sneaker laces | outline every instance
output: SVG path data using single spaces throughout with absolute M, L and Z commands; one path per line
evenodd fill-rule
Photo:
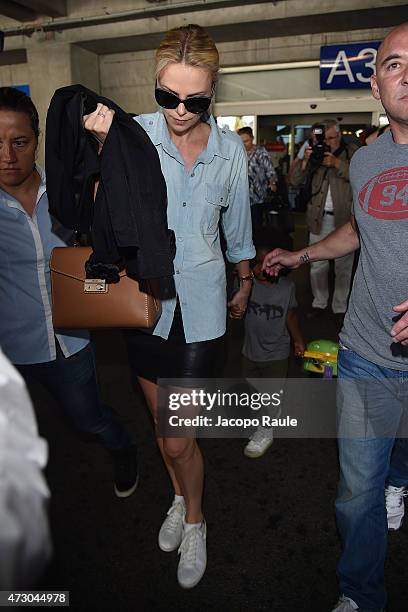
M 176 531 L 178 527 L 180 519 L 183 516 L 185 511 L 182 502 L 175 501 L 170 508 L 167 513 L 168 518 L 166 521 L 166 529 L 172 532 Z M 181 517 L 180 516 L 181 513 Z
M 190 565 L 194 565 L 196 558 L 198 542 L 200 535 L 200 527 L 194 527 L 190 529 L 184 537 L 180 546 L 178 552 L 181 556 L 180 563 Z
M 398 491 L 387 489 L 385 491 L 386 500 L 386 504 L 388 508 L 396 508 L 400 507 L 403 503 L 403 498 L 408 496 L 408 490 Z

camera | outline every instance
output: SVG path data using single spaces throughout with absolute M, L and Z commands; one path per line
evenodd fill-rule
M 312 139 L 309 142 L 312 149 L 312 153 L 310 157 L 310 162 L 314 165 L 321 165 L 323 161 L 325 152 L 330 152 L 330 146 L 324 142 L 325 138 L 325 125 L 318 125 L 313 128 L 312 132 L 315 138 L 316 142 L 315 144 Z

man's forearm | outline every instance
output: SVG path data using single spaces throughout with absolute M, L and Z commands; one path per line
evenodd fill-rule
M 352 222 L 348 222 L 331 233 L 324 239 L 312 245 L 298 251 L 301 263 L 339 258 L 353 252 L 359 248 L 360 244 L 358 234 Z

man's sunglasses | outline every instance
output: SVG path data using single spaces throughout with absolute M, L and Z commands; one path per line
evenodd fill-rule
M 174 94 L 162 89 L 155 87 L 155 99 L 159 106 L 166 109 L 176 109 L 182 102 L 188 112 L 195 114 L 201 114 L 208 110 L 212 97 L 202 96 L 193 97 L 182 100 Z

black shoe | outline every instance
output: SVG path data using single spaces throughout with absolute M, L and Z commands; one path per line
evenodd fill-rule
M 139 478 L 137 456 L 137 448 L 135 444 L 131 446 L 123 449 L 112 451 L 112 453 L 114 464 L 114 491 L 117 496 L 123 498 L 130 496 L 137 488 Z

